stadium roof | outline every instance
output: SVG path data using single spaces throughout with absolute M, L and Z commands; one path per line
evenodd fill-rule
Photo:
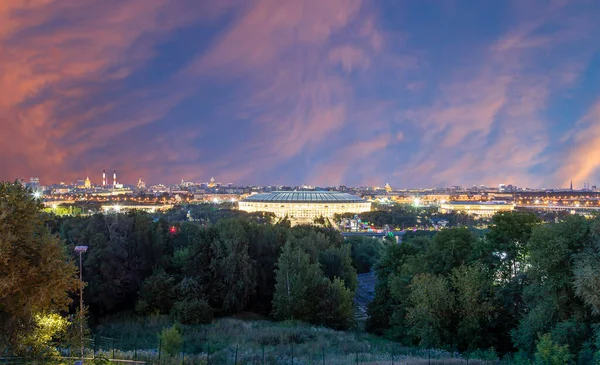
M 332 203 L 358 203 L 365 202 L 365 200 L 357 196 L 345 193 L 326 191 L 277 191 L 273 192 L 251 195 L 242 201 L 248 202 L 275 202 L 288 203 L 292 202 L 313 203 L 321 203 L 325 202 Z

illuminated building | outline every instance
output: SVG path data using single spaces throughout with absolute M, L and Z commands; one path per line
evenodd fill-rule
M 387 182 L 385 186 L 385 190 L 387 193 L 391 193 L 392 192 L 392 188 L 391 187 Z
M 283 218 L 287 216 L 292 223 L 311 223 L 317 218 L 321 217 L 328 218 L 332 218 L 334 214 L 353 213 L 359 213 L 366 212 L 371 210 L 371 203 L 357 196 L 345 193 L 324 191 L 276 191 L 274 192 L 252 195 L 244 199 L 239 202 L 239 209 L 248 212 L 269 212 L 274 214 L 278 218 Z
M 84 182 L 84 188 L 86 189 L 90 189 L 91 187 L 91 180 L 90 182 L 89 176 L 87 176 L 85 181 Z
M 463 212 L 467 214 L 483 217 L 491 217 L 497 213 L 503 211 L 510 211 L 514 210 L 514 205 L 503 202 L 450 202 L 440 204 L 440 213 L 448 213 L 456 211 Z
M 139 180 L 137 184 L 137 188 L 141 190 L 144 190 L 146 187 L 146 185 L 144 181 L 140 178 L 139 179 Z
M 214 186 L 216 185 L 214 177 L 211 177 L 210 181 L 207 186 L 210 188 L 216 187 Z

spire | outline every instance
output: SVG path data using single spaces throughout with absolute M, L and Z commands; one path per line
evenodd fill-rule
M 570 190 L 573 191 L 573 183 L 571 179 L 570 186 Z

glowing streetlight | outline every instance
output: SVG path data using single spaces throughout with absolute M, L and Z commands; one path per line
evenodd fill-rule
M 40 199 L 42 195 L 40 191 L 36 191 L 32 194 L 35 199 Z

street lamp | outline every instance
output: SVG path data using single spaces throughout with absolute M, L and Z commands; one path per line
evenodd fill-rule
M 79 253 L 80 269 L 79 271 L 81 284 L 80 289 L 80 329 L 81 351 L 81 358 L 83 364 L 84 357 L 84 353 L 83 330 L 83 301 L 82 292 L 83 288 L 82 273 L 82 254 L 86 252 L 89 246 L 76 246 L 74 249 L 75 252 Z

